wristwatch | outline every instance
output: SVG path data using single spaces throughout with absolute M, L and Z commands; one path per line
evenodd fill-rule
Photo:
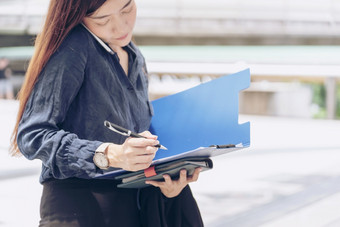
M 103 143 L 97 148 L 93 157 L 93 161 L 96 166 L 101 169 L 108 169 L 109 167 L 109 161 L 106 155 L 106 150 L 109 144 L 107 143 Z

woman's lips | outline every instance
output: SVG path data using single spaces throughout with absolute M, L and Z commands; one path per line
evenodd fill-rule
M 118 40 L 125 40 L 123 39 L 127 38 L 128 34 L 128 33 L 123 36 L 116 39 Z

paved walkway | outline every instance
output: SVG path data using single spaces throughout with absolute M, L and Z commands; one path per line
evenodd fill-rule
M 331 227 L 340 226 L 340 215 L 339 211 L 340 197 L 340 121 L 300 119 L 242 115 L 239 122 L 250 121 L 252 133 L 251 137 L 252 143 L 251 148 L 241 151 L 214 158 L 214 169 L 203 173 L 200 177 L 199 182 L 193 183 L 192 187 L 203 216 L 206 226 L 211 227 L 227 226 L 236 227 L 289 227 Z M 6 152 L 10 135 L 15 118 L 17 103 L 0 101 L 0 226 L 37 226 L 39 218 L 39 202 L 42 188 L 38 182 L 40 161 L 27 161 L 23 158 L 18 159 L 9 157 Z

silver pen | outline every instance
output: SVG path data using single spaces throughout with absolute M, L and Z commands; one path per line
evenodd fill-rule
M 133 132 L 130 130 L 124 128 L 108 121 L 104 121 L 104 125 L 111 130 L 119 134 L 130 137 L 139 138 L 145 138 L 145 139 L 147 138 L 143 136 Z M 169 150 L 166 147 L 160 144 L 158 144 L 154 146 L 164 150 Z

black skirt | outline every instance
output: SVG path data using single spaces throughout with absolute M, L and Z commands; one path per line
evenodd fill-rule
M 108 180 L 88 180 L 72 178 L 64 180 L 51 180 L 43 184 L 43 191 L 40 208 L 40 216 L 41 214 L 40 226 L 59 227 L 130 227 L 201 227 L 203 224 L 197 204 L 188 185 L 177 197 L 169 199 L 164 196 L 158 188 L 152 186 L 141 189 L 121 189 L 116 187 L 118 181 Z

